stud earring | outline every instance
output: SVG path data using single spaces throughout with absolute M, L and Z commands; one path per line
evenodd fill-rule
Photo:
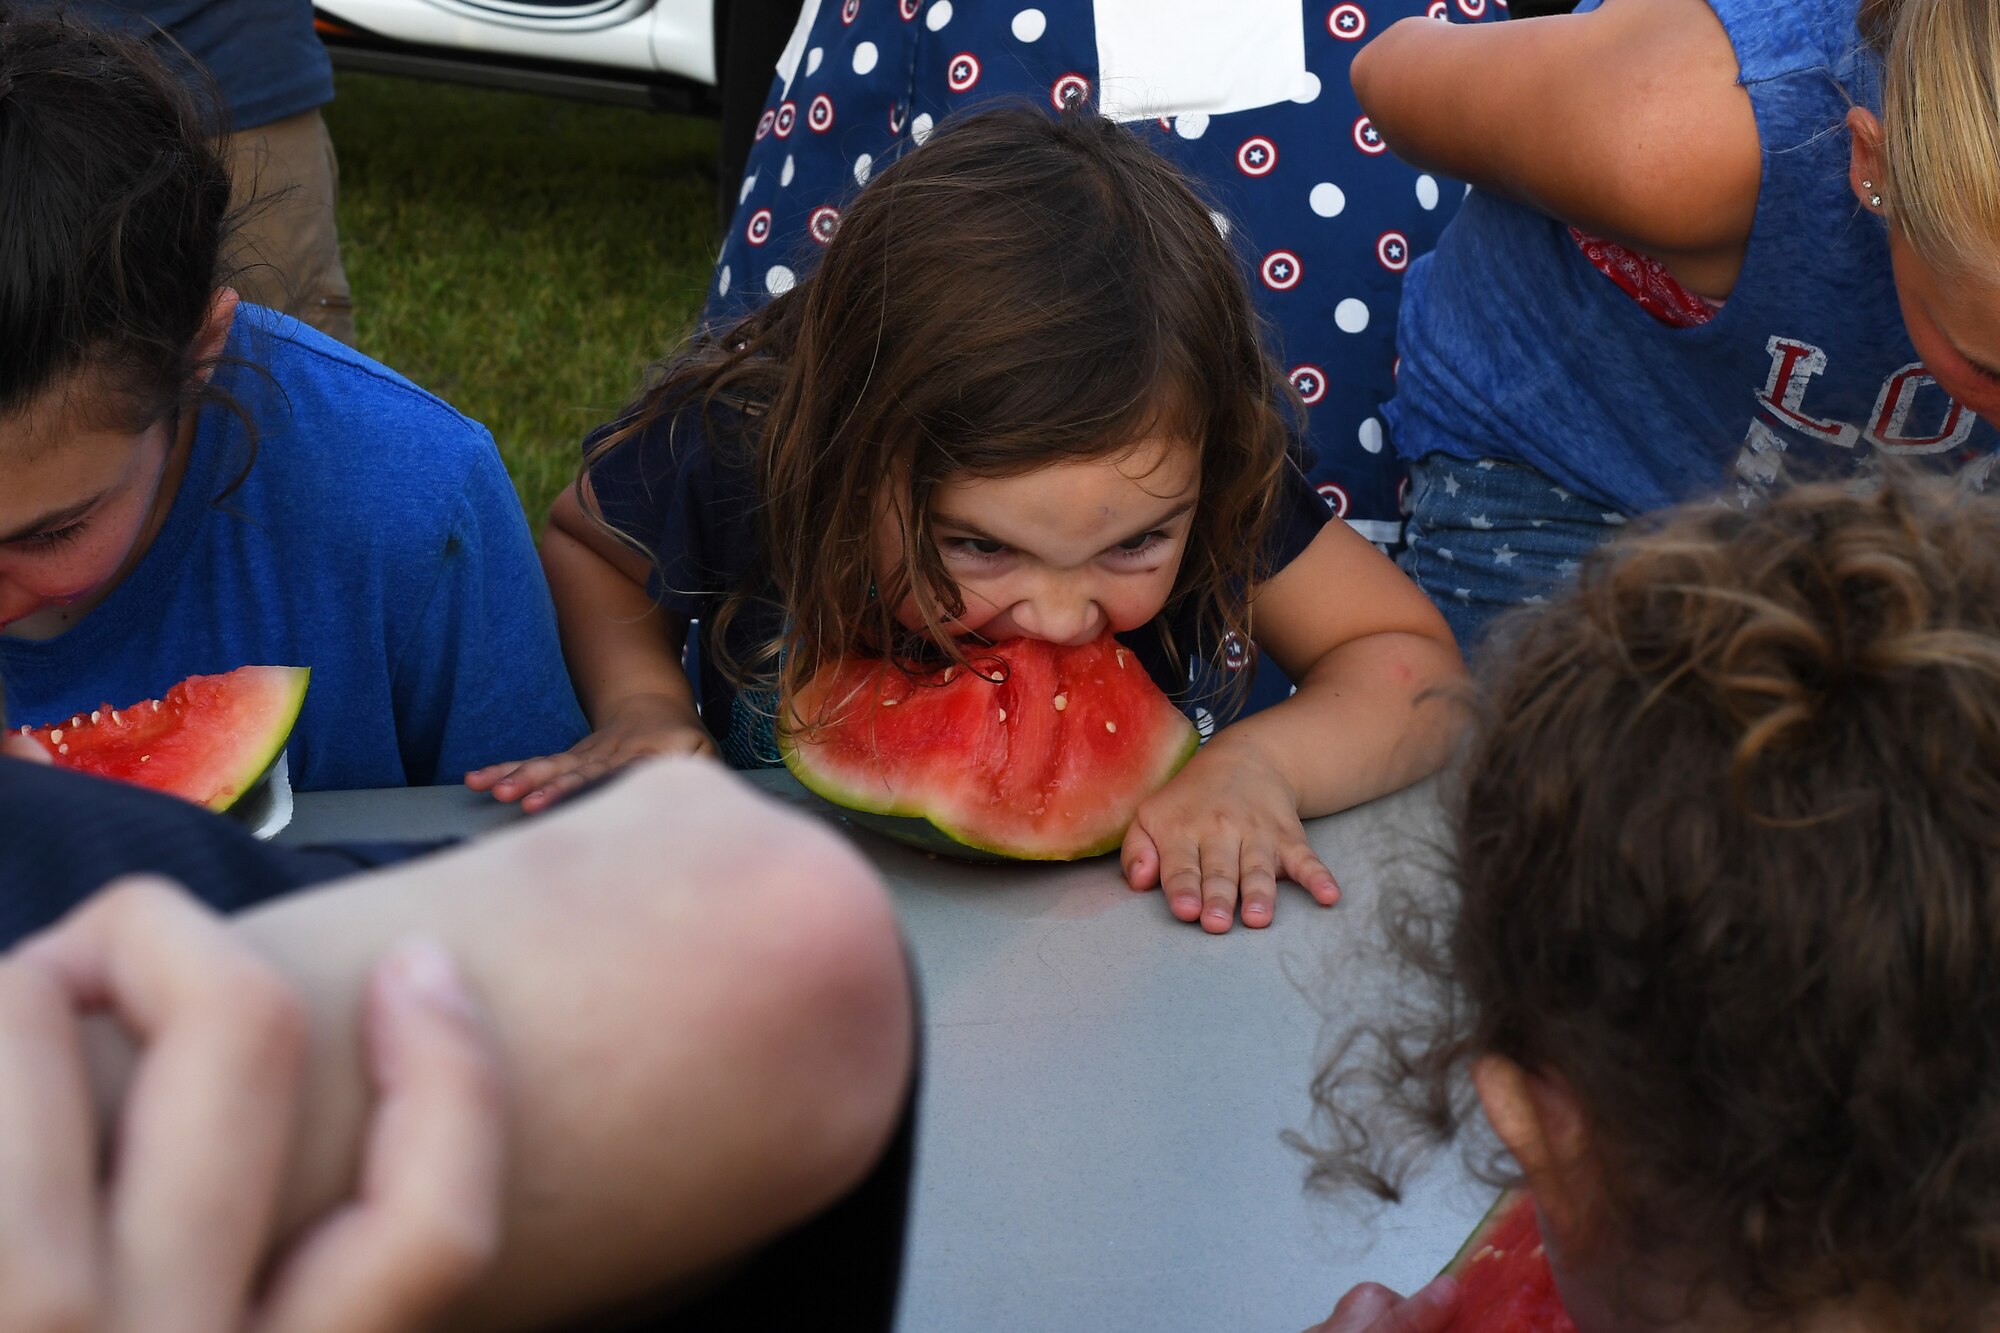
M 1883 206 L 1883 198 L 1881 194 L 1875 192 L 1875 186 L 1873 182 L 1868 180 L 1863 180 L 1861 184 L 1863 189 L 1869 192 L 1867 196 L 1868 202 L 1871 207 L 1879 209 Z

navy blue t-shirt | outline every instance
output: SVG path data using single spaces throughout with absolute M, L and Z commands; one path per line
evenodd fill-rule
M 425 850 L 416 846 L 405 849 L 282 848 L 264 845 L 231 820 L 169 796 L 0 755 L 0 914 L 0 950 L 50 925 L 117 876 L 142 873 L 162 875 L 181 883 L 209 907 L 222 912 L 238 911 L 282 894 Z
M 709 621 L 732 593 L 748 587 L 759 566 L 758 492 L 739 448 L 713 446 L 698 406 L 663 417 L 592 464 L 588 475 L 599 507 L 610 526 L 643 545 L 654 558 L 648 591 L 668 613 L 687 621 Z M 1201 721 L 1204 703 L 1213 703 L 1221 688 L 1210 663 L 1233 672 L 1255 656 L 1246 649 L 1199 645 L 1194 607 L 1172 605 L 1152 626 L 1120 635 L 1162 689 Z M 726 677 L 707 638 L 698 634 L 697 684 L 703 720 L 732 767 L 771 767 L 779 762 L 771 732 L 772 700 L 741 695 Z M 1329 520 L 1329 510 L 1301 471 L 1293 465 L 1285 469 L 1265 566 L 1275 574 L 1299 556 Z M 727 648 L 732 660 L 746 662 L 781 633 L 783 614 L 773 593 L 747 603 L 730 623 Z M 717 408 L 712 422 L 727 430 L 742 418 Z M 586 440 L 586 452 L 615 426 L 614 422 Z M 1168 639 L 1182 651 L 1179 661 L 1167 648 Z
M 230 130 L 248 130 L 324 105 L 334 97 L 331 62 L 314 30 L 311 0 L 65 0 L 60 7 L 93 23 L 145 36 L 169 65 L 182 65 L 182 49 L 209 73 L 221 94 Z

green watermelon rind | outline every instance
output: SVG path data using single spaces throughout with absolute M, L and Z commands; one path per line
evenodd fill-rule
M 1516 1188 L 1504 1191 L 1482 1217 L 1460 1248 L 1439 1273 L 1459 1278 L 1479 1250 L 1511 1215 L 1517 1205 L 1527 1198 L 1525 1192 Z
M 1063 862 L 1087 859 L 1115 851 L 1124 843 L 1125 829 L 1081 851 L 1055 853 L 992 846 L 969 840 L 916 805 L 890 799 L 885 804 L 841 786 L 827 775 L 813 771 L 789 736 L 780 732 L 780 752 L 786 767 L 807 789 L 841 809 L 841 813 L 857 824 L 919 850 L 973 862 L 992 863 L 1028 861 Z M 1201 743 L 1194 725 L 1186 721 L 1185 737 L 1155 787 L 1163 786 L 1191 759 Z
M 252 750 L 245 766 L 249 780 L 230 783 L 231 790 L 207 803 L 207 808 L 218 813 L 228 810 L 255 789 L 267 777 L 287 748 L 305 699 L 311 676 L 310 667 L 273 667 L 267 669 L 286 672 L 290 683 L 289 698 L 281 698 L 271 717 L 269 738 L 261 751 Z

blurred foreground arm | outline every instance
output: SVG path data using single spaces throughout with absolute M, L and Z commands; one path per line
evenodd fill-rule
M 530 1329 L 692 1280 L 812 1215 L 859 1181 L 887 1142 L 901 1106 L 912 1062 L 913 1009 L 893 913 L 873 873 L 832 831 L 766 802 L 709 762 L 682 760 L 653 763 L 565 811 L 425 862 L 295 896 L 236 919 L 231 928 L 303 997 L 307 1029 L 298 1137 L 277 1202 L 280 1235 L 322 1216 L 353 1195 L 370 1104 L 360 1025 L 366 979 L 375 960 L 412 933 L 436 938 L 452 953 L 466 988 L 491 1018 L 510 1124 L 497 1260 L 445 1321 L 453 1329 Z

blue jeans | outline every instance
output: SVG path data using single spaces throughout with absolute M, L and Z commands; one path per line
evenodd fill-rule
M 1468 659 L 1473 659 L 1496 617 L 1515 607 L 1542 603 L 1571 579 L 1585 556 L 1611 538 L 1627 517 L 1595 501 L 1567 491 L 1533 468 L 1490 460 L 1473 462 L 1434 453 L 1411 464 L 1406 546 L 1397 563 L 1440 608 Z

